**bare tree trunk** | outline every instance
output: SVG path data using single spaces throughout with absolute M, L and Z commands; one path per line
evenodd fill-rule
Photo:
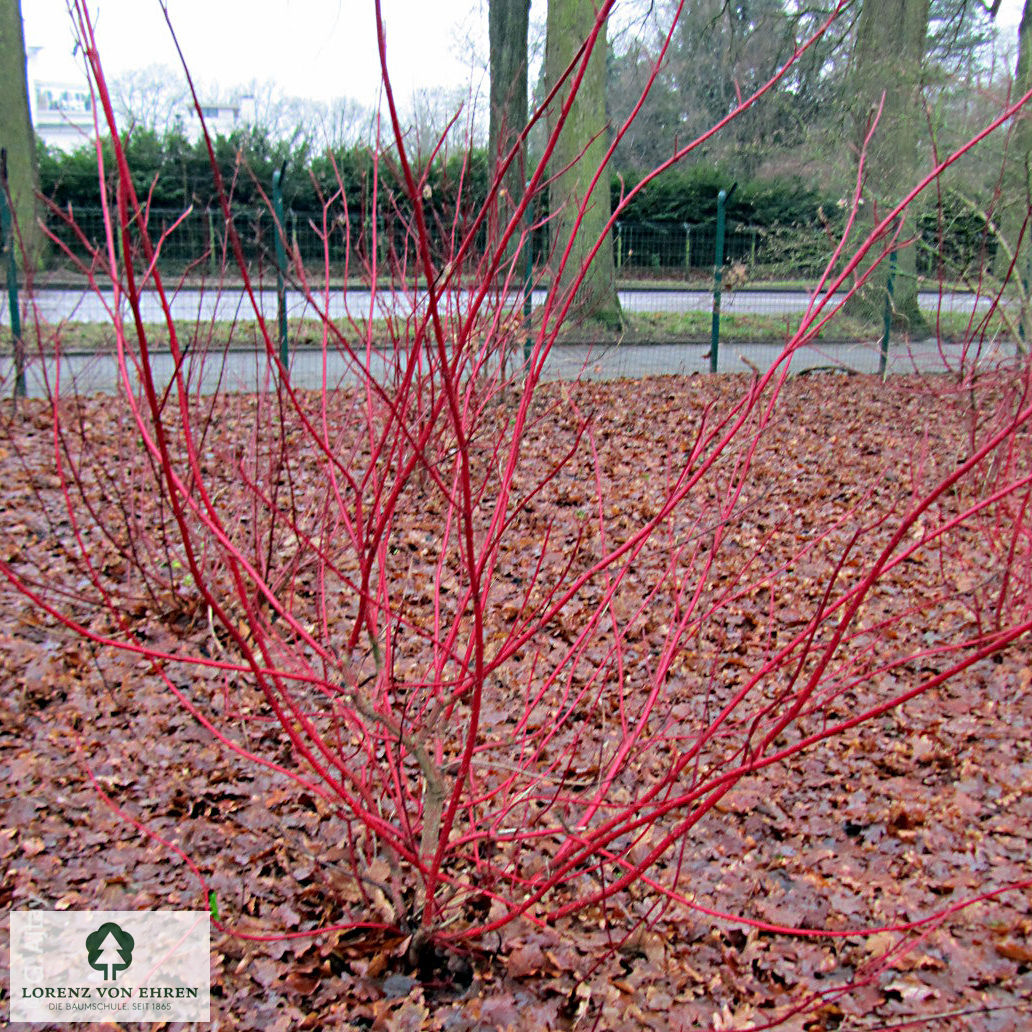
M 1016 119 L 1009 143 L 997 218 L 999 235 L 995 266 L 996 273 L 1002 278 L 1009 270 L 1020 233 L 1032 203 L 1032 111 L 1027 106 Z M 1012 94 L 1015 101 L 1032 87 L 1032 5 L 1026 0 L 1018 32 L 1018 50 Z M 1029 282 L 1032 262 L 1032 244 L 1026 236 L 1015 266 L 1015 275 L 1021 278 L 1026 288 Z
M 920 93 L 929 17 L 929 0 L 863 0 L 853 57 L 855 143 L 859 154 L 873 118 L 881 105 L 881 115 L 865 154 L 864 217 L 862 227 L 869 229 L 901 199 L 904 187 L 913 182 L 915 172 L 920 168 L 925 149 Z M 914 336 L 929 330 L 918 306 L 916 249 L 913 245 L 899 252 L 894 292 L 894 325 Z M 854 306 L 856 313 L 878 321 L 884 309 L 889 264 L 883 261 Z M 915 225 L 902 233 L 904 238 L 918 231 Z M 883 249 L 876 246 L 872 257 Z
M 38 229 L 36 199 L 37 176 L 34 137 L 29 110 L 25 51 L 20 0 L 0 0 L 0 146 L 6 150 L 8 180 L 13 210 L 30 268 L 40 255 L 41 234 Z
M 553 262 L 559 262 L 573 233 L 573 246 L 568 260 L 558 273 L 561 288 L 570 284 L 586 261 L 591 249 L 599 238 L 611 214 L 608 175 L 602 174 L 594 190 L 588 194 L 593 176 L 603 162 L 608 143 L 605 98 L 606 41 L 604 27 L 597 38 L 577 94 L 554 151 L 551 169 L 554 176 L 549 197 Z M 545 74 L 549 87 L 557 83 L 594 27 L 597 10 L 592 0 L 550 0 L 548 7 Z M 592 320 L 611 328 L 620 328 L 622 320 L 615 282 L 612 241 L 608 234 L 580 286 L 574 311 L 576 318 Z M 561 88 L 549 113 L 549 128 L 553 129 L 570 89 Z M 579 212 L 587 197 L 583 217 Z
M 494 180 L 499 163 L 504 160 L 517 140 L 526 123 L 528 115 L 528 35 L 530 0 L 489 0 L 490 84 L 489 160 L 490 164 L 490 180 Z M 525 178 L 525 146 L 521 148 L 503 179 L 504 197 L 499 199 L 498 213 L 501 218 L 507 218 L 514 206 L 514 200 L 522 196 Z

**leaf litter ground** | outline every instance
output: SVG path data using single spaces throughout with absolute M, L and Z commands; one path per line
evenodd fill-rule
M 405 967 L 406 942 L 380 932 L 353 932 L 261 943 L 215 934 L 212 1028 L 545 1029 L 744 1029 L 781 1020 L 788 1029 L 1025 1029 L 1032 1020 L 1032 893 L 1017 890 L 957 911 L 917 932 L 830 938 L 775 935 L 676 904 L 661 905 L 639 885 L 612 902 L 542 929 L 523 921 L 428 972 Z M 357 896 L 335 864 L 344 856 L 345 824 L 321 801 L 227 754 L 153 683 L 144 661 L 98 653 L 9 592 L 0 619 L 0 697 L 5 909 L 207 908 L 197 882 L 182 861 L 106 807 L 83 767 L 117 805 L 192 856 L 215 889 L 222 918 L 233 928 L 267 936 L 332 924 Z M 893 712 L 741 782 L 686 839 L 680 884 L 696 904 L 761 922 L 810 929 L 874 928 L 913 921 L 1030 876 L 1032 670 L 1027 643 Z M 948 468 L 964 454 L 966 429 L 925 383 L 836 377 L 791 380 L 755 459 L 750 488 L 723 563 L 778 547 L 791 556 L 859 499 L 874 514 L 906 493 L 918 440 L 923 464 Z M 742 378 L 693 378 L 549 388 L 527 452 L 543 472 L 589 411 L 612 534 L 619 535 L 653 512 L 674 456 L 689 440 L 687 414 L 726 402 L 745 387 Z M 696 703 L 689 688 L 717 664 L 726 685 L 736 684 L 777 631 L 804 622 L 842 543 L 834 536 L 796 560 L 776 600 L 747 594 L 724 610 L 721 625 L 684 658 L 685 697 L 671 701 L 675 715 L 692 720 Z M 10 422 L 0 461 L 5 489 L 1 525 L 6 561 L 49 564 L 56 580 L 72 570 L 40 509 L 59 505 L 49 406 L 29 403 Z M 589 469 L 572 465 L 541 496 L 539 528 L 530 521 L 503 560 L 516 574 L 534 534 L 553 520 L 552 540 L 581 540 L 594 489 Z M 911 633 L 935 642 L 957 634 L 966 615 L 946 605 L 924 609 Z M 152 611 L 132 615 L 151 639 L 195 633 Z M 102 424 L 111 405 L 101 398 L 77 401 L 77 418 Z M 409 532 L 416 543 L 435 533 L 431 515 L 412 511 Z M 223 399 L 224 424 L 249 417 L 247 399 Z M 549 629 L 559 644 L 577 632 L 577 608 Z M 645 634 L 662 634 L 661 617 L 644 618 Z

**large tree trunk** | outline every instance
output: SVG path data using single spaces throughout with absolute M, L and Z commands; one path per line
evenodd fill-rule
M 528 35 L 530 0 L 489 0 L 490 87 L 489 157 L 492 182 L 500 163 L 504 160 L 516 142 L 528 119 Z M 498 212 L 500 218 L 507 219 L 514 208 L 514 200 L 522 195 L 525 179 L 525 146 L 520 151 L 504 176 L 503 186 L 505 194 L 499 197 Z
M 552 159 L 551 174 L 555 177 L 549 191 L 551 252 L 561 288 L 569 286 L 580 271 L 611 214 L 608 176 L 603 174 L 589 197 L 591 180 L 604 159 L 608 145 L 605 100 L 606 43 L 604 28 L 597 38 L 578 93 L 561 132 Z M 594 27 L 597 11 L 592 0 L 548 0 L 545 76 L 549 88 L 557 83 Z M 612 240 L 608 234 L 587 272 L 571 311 L 577 319 L 597 321 L 611 328 L 619 328 L 622 321 L 615 283 Z M 570 88 L 561 88 L 549 112 L 549 129 L 554 128 Z M 575 239 L 568 261 L 560 271 L 557 267 L 572 233 Z
M 1002 280 L 1010 268 L 1021 230 L 1029 211 L 1032 194 L 1032 110 L 1027 106 L 1016 118 L 1009 142 L 997 217 L 998 235 L 995 271 Z M 1012 96 L 1016 100 L 1032 87 L 1032 0 L 1026 0 L 1018 31 L 1018 51 Z M 1022 280 L 1026 292 L 1032 270 L 1032 244 L 1027 229 L 1021 250 L 1015 263 L 1014 274 Z
M 900 200 L 921 167 L 926 149 L 920 96 L 922 69 L 928 30 L 929 0 L 863 0 L 853 57 L 856 144 L 859 151 L 872 119 L 885 96 L 880 119 L 865 155 L 864 206 L 859 226 L 869 229 Z M 928 327 L 918 307 L 916 257 L 916 244 L 900 250 L 894 288 L 894 323 L 897 328 L 916 336 L 927 332 Z M 876 321 L 880 319 L 885 305 L 888 263 L 884 260 L 853 307 L 855 313 Z M 902 238 L 915 235 L 917 226 L 912 224 L 901 233 Z
M 34 137 L 29 110 L 25 51 L 20 0 L 0 0 L 0 146 L 6 150 L 8 182 L 14 213 L 29 267 L 33 267 L 40 254 L 41 235 L 37 225 L 36 189 L 37 179 Z

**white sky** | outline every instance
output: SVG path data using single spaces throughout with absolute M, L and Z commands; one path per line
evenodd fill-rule
M 189 66 L 198 82 L 226 87 L 257 81 L 276 80 L 284 94 L 322 100 L 346 95 L 373 107 L 378 97 L 379 73 L 372 0 L 168 0 L 169 13 Z M 382 0 L 387 33 L 388 63 L 397 96 L 404 105 L 415 89 L 463 88 L 484 91 L 487 0 Z M 158 0 L 90 0 L 102 61 L 108 77 L 156 64 L 179 67 Z M 21 0 L 27 45 L 44 47 L 36 62 L 37 77 L 74 82 L 78 73 L 72 56 L 73 38 L 66 0 Z M 1003 0 L 999 17 L 1001 25 L 1017 25 L 1023 0 Z M 534 16 L 543 17 L 544 0 L 535 0 Z
M 168 0 L 169 15 L 192 74 L 201 82 L 227 86 L 274 79 L 285 94 L 323 100 L 345 95 L 373 106 L 380 83 L 372 0 Z M 484 75 L 475 65 L 478 47 L 471 45 L 471 35 L 486 38 L 486 0 L 383 0 L 389 66 L 397 95 L 406 101 L 416 88 L 469 87 L 472 74 L 478 84 Z M 150 65 L 179 66 L 158 0 L 91 0 L 89 6 L 106 75 L 111 78 Z M 78 78 L 73 52 L 74 38 L 65 0 L 21 0 L 27 46 L 44 47 L 36 62 L 37 76 L 70 81 Z

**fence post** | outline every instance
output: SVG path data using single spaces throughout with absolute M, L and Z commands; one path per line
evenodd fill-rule
M 615 224 L 615 246 L 615 266 L 618 274 L 622 268 L 623 256 L 621 228 L 621 224 L 618 220 Z
M 214 213 L 210 207 L 207 211 L 208 233 L 209 265 L 210 272 L 213 277 L 217 276 L 218 272 L 218 263 L 216 249 L 215 220 Z
M 685 275 L 686 281 L 690 279 L 691 273 L 691 225 L 683 222 L 682 226 L 685 232 L 685 244 L 684 257 Z
M 893 250 L 889 256 L 889 268 L 883 317 L 883 331 L 880 345 L 879 374 L 884 381 L 886 375 L 890 333 L 893 309 L 894 287 L 894 282 L 896 274 L 897 258 L 897 252 Z
M 289 358 L 287 344 L 287 323 L 285 285 L 286 269 L 286 254 L 282 235 L 286 232 L 282 193 L 282 186 L 286 162 L 273 173 L 273 199 L 275 219 L 275 250 L 277 273 L 277 308 L 279 339 L 279 356 L 285 375 L 289 382 Z
M 717 199 L 717 217 L 715 247 L 714 282 L 714 289 L 711 334 L 710 361 L 710 371 L 716 374 L 718 367 L 720 319 L 721 294 L 722 286 L 726 221 L 726 202 L 737 187 L 736 181 L 729 190 L 720 190 Z
M 524 368 L 525 372 L 529 370 L 532 348 L 532 329 L 531 325 L 533 280 L 533 227 L 534 223 L 533 206 L 533 198 L 527 206 L 525 217 L 524 274 L 524 288 L 523 311 L 525 328 L 524 353 Z M 530 191 L 531 182 L 527 180 L 525 190 Z M 619 224 L 617 224 L 618 241 L 619 239 Z
M 125 243 L 124 237 L 128 234 L 129 227 L 132 223 L 134 217 L 129 217 L 124 230 L 119 221 L 116 221 L 114 235 L 116 250 L 116 255 L 120 270 L 125 270 L 126 266 Z
M 2 238 L 0 243 L 7 253 L 6 274 L 12 338 L 12 347 L 15 369 L 14 398 L 25 397 L 26 393 L 24 342 L 22 336 L 20 318 L 20 310 L 15 239 L 12 214 L 9 201 L 9 188 L 7 172 L 7 158 L 6 147 L 0 150 L 0 234 Z

